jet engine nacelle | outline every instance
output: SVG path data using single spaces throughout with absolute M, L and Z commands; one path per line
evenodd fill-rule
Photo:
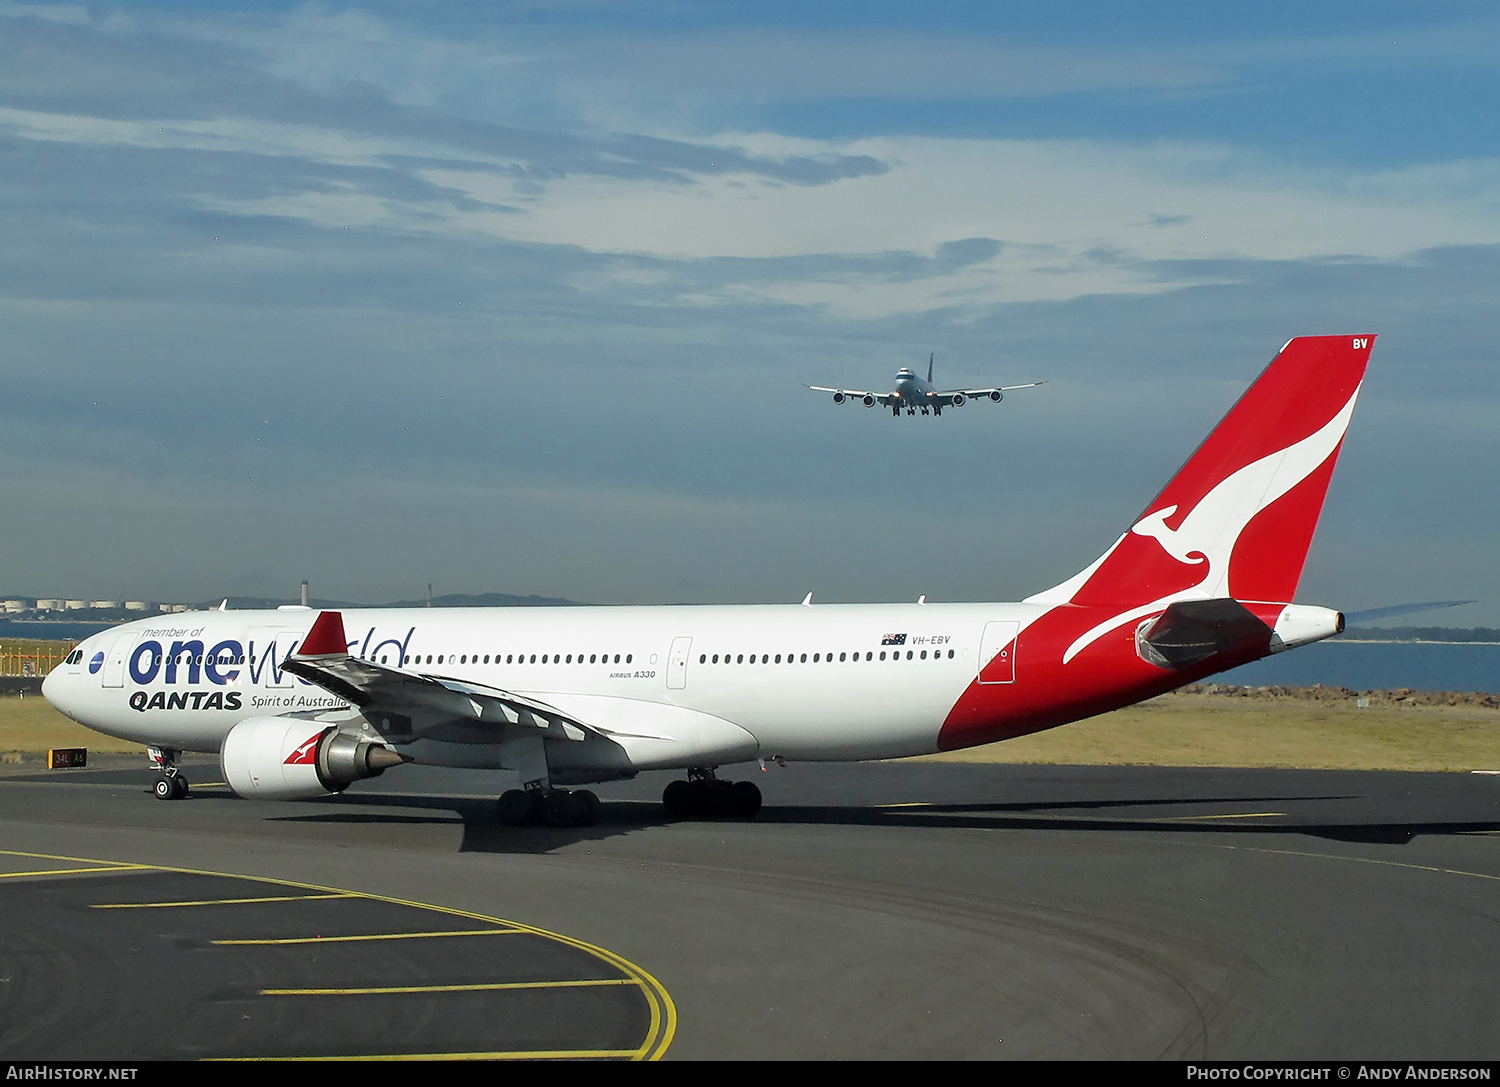
M 244 719 L 229 731 L 221 751 L 221 768 L 226 782 L 239 796 L 250 799 L 306 799 L 339 792 L 356 780 L 377 776 L 389 767 L 407 760 L 388 746 L 340 733 L 337 727 L 295 718 L 268 716 Z
M 873 407 L 875 403 L 875 398 L 872 394 L 867 394 L 862 397 L 862 403 L 867 407 Z
M 960 393 L 953 394 L 951 406 L 956 408 L 962 406 L 966 403 L 966 397 Z
M 832 398 L 835 404 L 842 404 L 846 399 L 846 395 L 840 391 L 838 392 L 834 392 Z
M 997 389 L 988 394 L 989 398 L 994 402 L 999 402 L 1003 400 L 1003 393 Z

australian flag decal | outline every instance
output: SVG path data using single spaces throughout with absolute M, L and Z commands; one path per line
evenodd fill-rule
M 901 645 L 906 645 L 907 633 L 900 633 L 898 634 L 885 634 L 881 642 L 882 646 Z

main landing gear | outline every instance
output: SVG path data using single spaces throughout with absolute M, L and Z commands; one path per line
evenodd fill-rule
M 175 749 L 150 746 L 148 751 L 149 760 L 160 770 L 151 790 L 158 800 L 177 800 L 187 798 L 189 791 L 189 783 L 176 763 L 182 752 Z
M 571 790 L 547 787 L 508 790 L 497 801 L 497 816 L 502 825 L 517 826 L 536 824 L 552 827 L 574 827 L 593 826 L 598 820 L 603 807 L 596 794 L 589 790 Z
M 716 778 L 713 768 L 695 768 L 689 770 L 687 780 L 672 781 L 664 790 L 662 800 L 668 816 L 674 819 L 707 818 L 733 818 L 748 819 L 757 813 L 763 803 L 760 791 L 753 782 L 743 781 L 730 783 Z

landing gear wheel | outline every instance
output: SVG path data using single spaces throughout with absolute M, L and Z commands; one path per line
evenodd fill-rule
M 508 826 L 525 826 L 533 821 L 533 799 L 523 790 L 513 789 L 504 793 L 497 802 L 497 814 L 500 824 Z
M 733 783 L 709 777 L 684 781 L 680 780 L 670 783 L 663 792 L 663 804 L 669 819 L 728 818 L 746 819 L 755 815 L 761 807 L 762 800 L 760 791 L 754 783 L 746 781 Z
M 677 780 L 668 784 L 663 792 L 662 803 L 669 818 L 676 819 L 692 818 L 698 814 L 699 806 L 697 792 L 693 784 L 684 780 Z
M 596 794 L 589 790 L 581 790 L 574 794 L 582 810 L 582 826 L 592 826 L 597 824 L 602 813 L 602 805 Z
M 741 781 L 733 784 L 730 791 L 731 814 L 739 818 L 751 818 L 758 812 L 762 804 L 761 792 L 753 782 Z
M 189 788 L 187 779 L 179 774 L 159 774 L 153 785 L 153 793 L 158 800 L 176 800 L 185 798 L 188 794 Z

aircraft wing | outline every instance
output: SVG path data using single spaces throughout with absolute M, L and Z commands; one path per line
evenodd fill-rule
M 876 393 L 864 390 L 853 390 L 829 387 L 807 386 L 810 390 L 831 393 L 836 403 L 841 403 L 847 400 L 864 401 L 868 400 L 872 403 L 878 403 L 888 407 L 899 399 L 889 393 Z
M 580 741 L 596 729 L 545 703 L 487 686 L 452 679 L 427 676 L 357 658 L 348 653 L 340 612 L 324 611 L 301 644 L 282 668 L 356 705 L 371 716 L 386 713 L 403 717 L 444 717 L 534 728 L 547 737 Z
M 949 406 L 962 400 L 979 399 L 1002 400 L 1004 392 L 1043 385 L 1046 381 L 1041 381 L 1010 386 L 942 391 L 933 395 L 944 406 Z

